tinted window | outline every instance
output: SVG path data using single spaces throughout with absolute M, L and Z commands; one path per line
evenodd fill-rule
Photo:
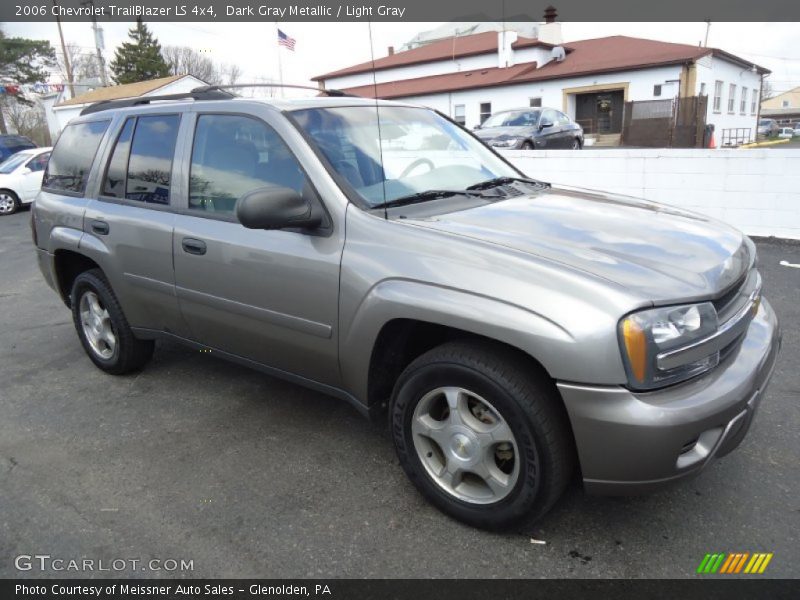
M 136 117 L 127 119 L 118 137 L 103 182 L 102 194 L 108 196 L 122 198 L 125 196 L 125 188 L 128 160 L 130 152 L 130 143 L 135 125 Z
M 542 122 L 549 122 L 552 124 L 557 124 L 557 116 L 555 111 L 551 109 L 546 109 L 542 114 Z
M 44 170 L 47 164 L 50 154 L 49 152 L 40 155 L 28 162 L 26 166 L 32 171 L 36 172 Z
M 176 115 L 138 116 L 131 143 L 128 164 L 125 198 L 146 203 L 169 204 L 169 194 L 172 163 L 180 117 Z
M 66 127 L 59 138 L 56 146 L 51 155 L 44 177 L 42 187 L 57 191 L 65 191 L 83 193 L 85 188 L 93 160 L 101 140 L 110 122 L 106 120 L 70 125 Z
M 232 214 L 237 200 L 246 193 L 255 189 L 270 186 L 288 187 L 302 193 L 305 182 L 305 177 L 297 161 L 287 146 L 272 128 L 263 122 L 252 118 L 233 115 L 200 115 L 197 122 L 191 159 L 189 209 Z

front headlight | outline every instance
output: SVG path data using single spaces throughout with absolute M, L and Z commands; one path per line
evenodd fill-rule
M 718 327 L 717 313 L 713 305 L 709 302 L 700 304 L 658 308 L 634 313 L 621 320 L 619 327 L 619 335 L 623 358 L 631 387 L 644 390 L 663 386 L 690 378 L 715 366 L 719 360 L 719 352 L 713 353 L 698 360 L 666 369 L 659 368 L 657 358 L 661 354 L 690 345 L 715 333 Z
M 500 139 L 494 140 L 490 144 L 496 147 L 504 147 L 508 148 L 515 147 L 519 143 L 522 138 L 508 138 L 504 139 Z

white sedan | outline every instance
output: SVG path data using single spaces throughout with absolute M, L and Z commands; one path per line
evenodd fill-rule
M 0 216 L 14 213 L 22 206 L 30 204 L 34 199 L 41 186 L 43 176 L 52 148 L 48 147 L 42 147 L 23 150 L 11 156 L 0 165 Z

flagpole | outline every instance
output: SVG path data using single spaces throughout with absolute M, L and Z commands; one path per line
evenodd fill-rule
M 281 99 L 284 95 L 282 71 L 281 46 L 281 43 L 278 43 L 278 61 L 279 77 Z M 279 40 L 278 25 L 275 21 L 275 35 L 276 33 L 275 41 L 278 42 Z

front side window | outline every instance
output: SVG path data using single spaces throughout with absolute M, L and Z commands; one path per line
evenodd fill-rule
M 520 177 L 519 173 L 473 136 L 433 111 L 420 108 L 383 106 L 377 111 L 375 106 L 350 106 L 346 107 L 305 109 L 292 112 L 295 121 L 335 171 L 357 195 L 356 202 L 368 209 L 415 194 L 434 190 L 460 190 L 499 177 Z
M 237 200 L 250 191 L 265 187 L 287 187 L 302 194 L 306 178 L 297 160 L 283 140 L 269 125 L 255 118 L 235 115 L 206 114 L 198 116 L 191 158 L 189 209 L 212 213 L 234 214 Z
M 42 184 L 43 189 L 80 193 L 84 192 L 94 158 L 103 136 L 109 125 L 109 120 L 71 124 L 65 128 L 58 140 L 49 160 Z
M 723 81 L 715 81 L 714 95 L 713 104 L 713 112 L 720 112 L 721 110 L 722 95 Z
M 48 151 L 47 153 L 41 154 L 37 156 L 28 162 L 26 166 L 33 172 L 38 172 L 43 170 L 46 168 L 49 158 L 50 154 Z
M 482 124 L 492 115 L 491 103 L 480 103 L 480 123 Z

